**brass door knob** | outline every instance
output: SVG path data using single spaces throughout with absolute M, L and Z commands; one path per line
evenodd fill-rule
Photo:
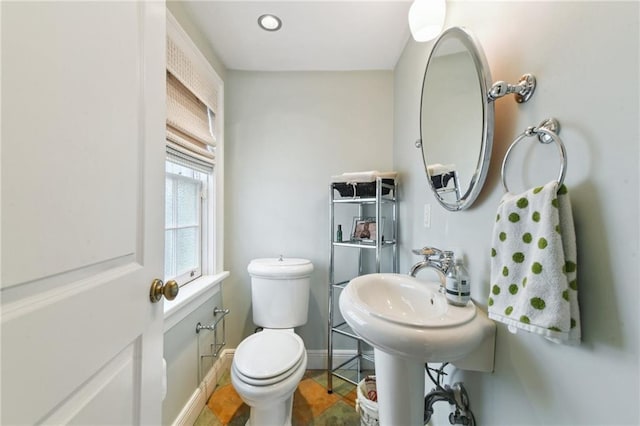
M 174 280 L 170 280 L 165 284 L 162 280 L 158 279 L 154 279 L 151 286 L 150 293 L 150 299 L 152 303 L 156 303 L 160 301 L 163 296 L 168 300 L 174 300 L 177 295 L 179 291 L 179 287 L 178 283 Z

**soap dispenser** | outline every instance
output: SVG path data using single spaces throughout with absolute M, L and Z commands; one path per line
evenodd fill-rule
M 451 260 L 455 263 L 450 267 L 446 277 L 446 295 L 447 299 L 452 305 L 461 306 L 466 306 L 470 298 L 470 282 L 468 273 L 464 265 L 462 257 L 459 257 Z

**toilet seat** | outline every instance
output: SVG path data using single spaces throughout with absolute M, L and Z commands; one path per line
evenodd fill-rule
M 235 364 L 232 364 L 232 370 L 235 374 L 238 380 L 239 380 L 245 384 L 258 388 L 261 387 L 268 387 L 274 385 L 278 385 L 286 381 L 298 371 L 306 360 L 306 357 L 301 357 L 298 363 L 295 364 L 291 369 L 280 375 L 267 379 L 256 379 L 243 375 L 239 370 Z
M 248 337 L 241 342 L 235 352 L 232 366 L 240 379 L 245 383 L 256 386 L 265 386 L 281 382 L 296 371 L 305 358 L 306 351 L 302 339 L 297 335 L 291 332 L 275 330 L 265 330 Z

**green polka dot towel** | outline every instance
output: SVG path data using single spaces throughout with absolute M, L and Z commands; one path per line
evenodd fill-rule
M 580 342 L 580 319 L 577 293 L 576 252 L 575 234 L 570 201 L 567 189 L 563 184 L 559 189 L 556 180 L 518 195 L 508 193 L 503 196 L 496 215 L 491 252 L 491 282 L 488 303 L 488 317 L 508 325 L 510 331 L 515 332 L 519 329 L 543 335 L 554 342 L 576 344 Z

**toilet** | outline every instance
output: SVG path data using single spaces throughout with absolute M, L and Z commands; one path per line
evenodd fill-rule
M 303 325 L 307 322 L 310 282 L 310 275 L 313 270 L 313 265 L 309 260 L 294 258 L 281 258 L 253 259 L 247 267 L 251 278 L 253 322 L 264 330 L 248 337 L 239 344 L 234 354 L 231 369 L 231 380 L 236 391 L 242 399 L 250 408 L 249 426 L 291 426 L 293 395 L 306 370 L 307 355 L 303 340 L 294 332 L 294 327 Z

